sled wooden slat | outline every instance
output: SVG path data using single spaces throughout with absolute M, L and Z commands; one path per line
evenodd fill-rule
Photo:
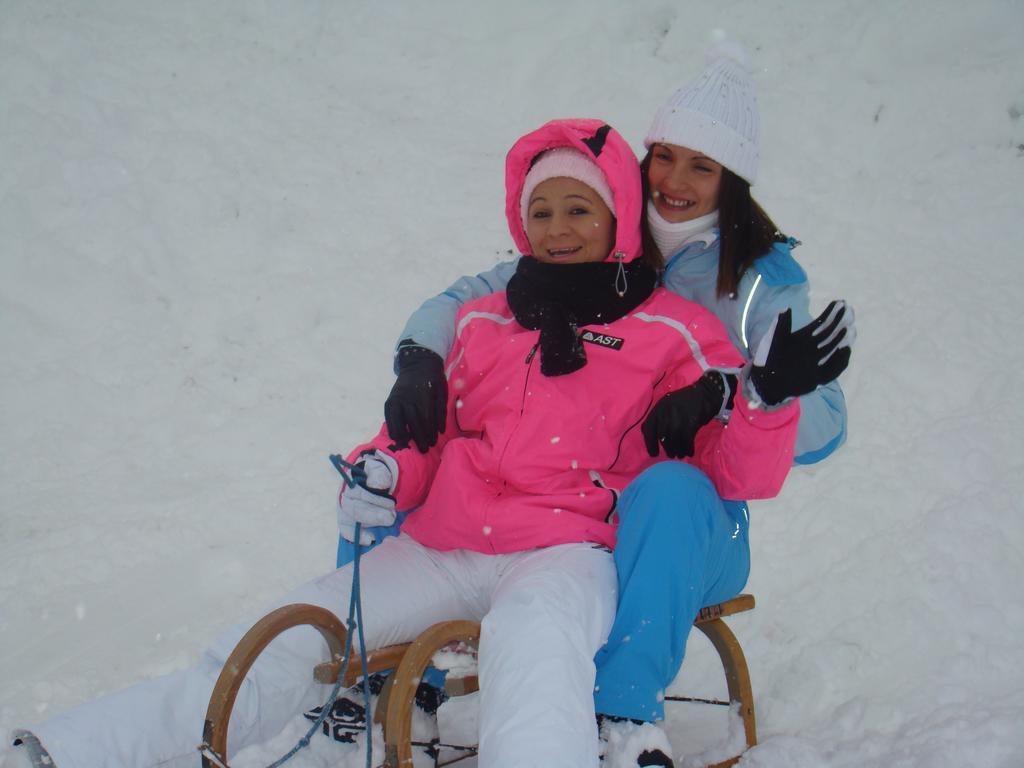
M 755 607 L 755 600 L 753 595 L 747 594 L 741 594 L 736 597 L 719 604 L 704 607 L 699 612 L 693 624 L 697 625 L 720 618 L 751 610 Z
M 479 679 L 477 675 L 445 680 L 445 691 L 448 696 L 453 697 L 465 695 L 472 693 L 479 690 Z
M 367 655 L 367 667 L 369 673 L 383 672 L 395 668 L 401 660 L 410 644 L 406 643 L 370 651 Z M 318 683 L 333 684 L 337 681 L 343 659 L 335 659 L 318 665 L 314 668 L 314 678 Z M 354 654 L 348 665 L 343 686 L 350 687 L 356 683 L 362 676 L 362 660 L 358 654 Z

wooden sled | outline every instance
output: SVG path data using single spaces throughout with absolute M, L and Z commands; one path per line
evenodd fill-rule
M 260 654 L 276 636 L 293 627 L 310 624 L 324 635 L 332 658 L 316 666 L 312 673 L 318 682 L 332 684 L 338 680 L 345 643 L 345 627 L 335 615 L 325 609 L 310 605 L 296 604 L 277 609 L 262 619 L 247 632 L 227 660 L 213 691 L 204 724 L 202 768 L 227 768 L 227 734 L 232 707 L 244 677 Z M 411 643 L 386 647 L 367 653 L 367 664 L 370 674 L 393 669 L 380 693 L 372 719 L 383 726 L 385 745 L 384 768 L 413 768 L 412 717 L 416 690 L 425 671 L 438 651 L 453 643 L 461 642 L 476 648 L 479 641 L 480 624 L 472 621 L 450 621 L 432 625 Z M 752 609 L 755 604 L 753 596 L 745 594 L 722 603 L 702 608 L 693 623 L 710 641 L 718 653 L 725 673 L 729 696 L 729 702 L 666 697 L 668 701 L 678 700 L 737 706 L 744 727 L 747 749 L 757 744 L 753 695 L 747 664 L 740 644 L 723 619 L 728 616 Z M 455 696 L 471 693 L 479 689 L 476 676 L 457 678 L 450 674 L 445 686 L 448 694 Z M 342 686 L 352 687 L 362 675 L 362 660 L 355 654 L 347 669 Z M 708 767 L 725 768 L 736 764 L 741 754 Z

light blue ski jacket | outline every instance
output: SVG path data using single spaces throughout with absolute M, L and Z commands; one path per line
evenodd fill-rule
M 669 259 L 662 277 L 662 284 L 670 290 L 708 309 L 722 321 L 737 349 L 750 361 L 759 341 L 777 315 L 788 308 L 792 309 L 793 328 L 797 329 L 811 322 L 807 276 L 791 254 L 796 240 L 776 244 L 770 252 L 756 260 L 741 279 L 735 299 L 718 296 L 716 290 L 720 242 L 714 237 L 712 242 L 697 240 L 688 244 Z M 456 313 L 463 303 L 504 289 L 515 271 L 517 260 L 512 259 L 475 276 L 462 277 L 442 293 L 426 301 L 409 319 L 400 337 L 430 349 L 445 359 L 454 342 Z M 845 441 L 847 416 L 844 395 L 837 381 L 799 398 L 801 410 L 794 458 L 795 464 L 812 464 L 826 458 Z

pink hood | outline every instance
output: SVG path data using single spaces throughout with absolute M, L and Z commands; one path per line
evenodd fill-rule
M 624 139 L 613 129 L 602 121 L 594 119 L 562 119 L 549 122 L 538 129 L 520 138 L 509 151 L 506 160 L 506 213 L 511 234 L 518 249 L 525 255 L 533 255 L 522 223 L 521 198 L 526 176 L 535 157 L 546 150 L 561 147 L 577 149 L 593 159 L 604 174 L 612 191 L 616 212 L 616 238 L 613 250 L 606 261 L 615 262 L 614 254 L 622 254 L 627 263 L 641 256 L 640 220 L 642 208 L 642 195 L 640 169 L 635 155 Z

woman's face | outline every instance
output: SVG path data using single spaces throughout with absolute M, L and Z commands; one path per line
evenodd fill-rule
M 614 218 L 608 207 L 592 188 L 578 180 L 565 177 L 554 177 L 539 184 L 532 193 L 527 210 L 526 232 L 534 257 L 542 262 L 565 264 L 602 261 L 607 258 L 614 244 Z
M 678 223 L 693 220 L 718 209 L 718 200 L 722 174 L 722 166 L 701 153 L 682 146 L 658 143 L 651 146 L 651 158 L 647 173 L 653 201 L 659 213 L 669 222 Z

